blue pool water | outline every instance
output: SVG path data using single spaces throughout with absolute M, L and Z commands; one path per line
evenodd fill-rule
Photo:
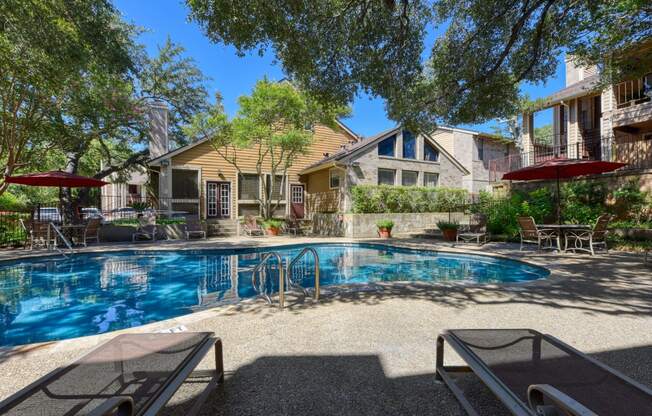
M 250 272 L 268 248 L 262 249 L 171 251 L 129 251 L 76 255 L 70 258 L 46 258 L 0 263 L 0 347 L 83 336 L 137 326 L 186 314 L 208 306 L 255 296 Z M 367 244 L 313 244 L 319 254 L 322 286 L 326 285 L 391 281 L 422 281 L 431 282 L 452 281 L 490 283 L 527 281 L 547 277 L 547 270 L 520 262 L 477 255 L 448 254 Z M 306 287 L 314 286 L 313 259 L 307 256 L 294 265 L 293 272 L 296 280 Z M 292 246 L 278 249 L 285 261 L 294 257 L 305 246 Z M 273 267 L 268 270 L 270 283 L 279 280 Z

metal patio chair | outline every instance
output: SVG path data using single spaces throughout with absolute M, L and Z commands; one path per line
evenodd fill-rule
M 206 232 L 203 227 L 199 218 L 195 217 L 187 217 L 185 225 L 185 234 L 186 240 L 189 240 L 193 235 L 197 235 L 201 238 L 206 239 Z
M 156 217 L 152 215 L 150 216 L 144 216 L 138 219 L 139 225 L 136 231 L 132 235 L 132 242 L 136 242 L 139 237 L 143 237 L 149 240 L 154 241 L 156 240 L 157 232 Z
M 556 241 L 558 249 L 561 250 L 559 234 L 555 230 L 549 229 L 542 229 L 537 227 L 534 218 L 530 216 L 531 217 L 519 217 L 517 218 L 520 229 L 519 231 L 520 237 L 520 251 L 522 251 L 524 243 L 528 243 L 537 244 L 539 250 L 543 248 L 553 248 L 553 241 Z
M 251 236 L 265 236 L 264 230 L 260 226 L 257 221 L 255 217 L 251 215 L 246 215 L 244 222 L 243 229 L 246 235 Z
M 591 255 L 595 255 L 594 247 L 601 246 L 608 252 L 607 241 L 607 227 L 612 218 L 610 214 L 603 214 L 598 218 L 594 227 L 592 230 L 573 230 L 565 232 L 565 250 L 570 250 L 576 252 L 577 250 L 589 252 Z M 569 243 L 573 244 L 569 247 Z
M 457 329 L 446 331 L 437 338 L 436 378 L 447 385 L 469 415 L 477 415 L 476 410 L 455 381 L 455 373 L 474 373 L 514 416 L 548 416 L 647 415 L 652 414 L 652 390 L 551 336 L 529 329 Z M 466 362 L 466 366 L 444 366 L 444 344 L 448 344 Z
M 466 231 L 457 234 L 456 242 L 459 243 L 461 239 L 463 242 L 468 243 L 475 241 L 478 245 L 485 244 L 487 240 L 488 235 L 486 230 L 487 226 L 487 216 L 483 214 L 474 214 L 470 216 L 468 228 Z

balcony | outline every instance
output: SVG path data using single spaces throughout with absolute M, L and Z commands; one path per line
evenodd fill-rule
M 581 141 L 573 143 L 564 143 L 560 145 L 550 145 L 539 143 L 534 145 L 534 150 L 489 161 L 489 182 L 499 182 L 505 173 L 522 168 L 530 166 L 543 161 L 555 158 L 560 158 L 582 160 L 600 160 L 627 163 L 623 170 L 640 170 L 652 168 L 652 140 L 644 139 L 639 136 L 619 133 L 608 137 L 600 137 L 594 134 L 584 133 Z M 554 138 L 548 138 L 547 142 L 558 143 Z

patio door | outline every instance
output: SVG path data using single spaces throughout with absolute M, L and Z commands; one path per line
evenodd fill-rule
M 298 184 L 293 184 L 290 186 L 291 206 L 291 213 L 292 217 L 299 219 L 303 219 L 305 214 L 304 195 L 304 185 Z
M 207 218 L 229 218 L 230 214 L 231 194 L 230 183 L 226 182 L 208 181 L 206 185 L 206 200 Z

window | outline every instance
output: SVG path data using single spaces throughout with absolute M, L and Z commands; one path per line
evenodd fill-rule
M 438 161 L 439 154 L 438 150 L 434 148 L 431 144 L 424 140 L 424 160 L 428 161 L 432 161 L 434 162 Z
M 410 159 L 416 159 L 416 139 L 412 133 L 406 130 L 403 133 L 403 158 Z
M 259 198 L 260 192 L 259 178 L 257 174 L 240 174 L 238 184 L 239 185 L 238 194 L 238 198 L 241 200 L 255 200 Z
M 172 198 L 179 199 L 194 199 L 199 198 L 198 171 L 197 170 L 177 169 L 172 169 Z
M 484 140 L 480 139 L 477 139 L 476 143 L 477 151 L 477 160 L 482 161 L 484 160 Z
M 329 171 L 329 183 L 330 189 L 335 189 L 340 187 L 340 172 L 334 169 Z
M 402 185 L 405 186 L 416 186 L 418 182 L 418 173 L 417 171 L 413 171 L 403 170 L 402 173 Z
M 395 179 L 396 171 L 392 169 L 383 169 L 379 168 L 378 171 L 378 184 L 381 185 L 395 185 Z
M 274 189 L 270 196 L 272 200 L 285 200 L 285 182 L 282 175 L 276 175 L 274 182 Z M 271 182 L 271 175 L 267 175 L 267 189 L 268 193 Z
M 436 187 L 438 183 L 438 176 L 440 176 L 436 173 L 426 173 L 428 172 L 424 173 L 424 186 L 427 187 Z
M 394 157 L 395 155 L 396 139 L 395 135 L 385 139 L 378 144 L 378 155 L 381 156 Z

